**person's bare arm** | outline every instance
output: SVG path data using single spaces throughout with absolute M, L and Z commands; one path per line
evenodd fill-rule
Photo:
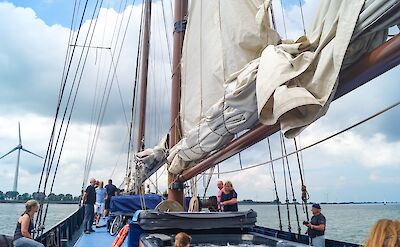
M 311 228 L 316 230 L 321 231 L 325 230 L 325 224 L 321 224 L 319 225 L 312 225 Z
M 32 239 L 32 237 L 29 231 L 30 219 L 30 218 L 26 213 L 23 217 L 22 215 L 21 224 L 21 232 L 23 236 L 27 238 Z
M 310 222 L 307 226 L 311 228 L 312 229 L 320 231 L 324 231 L 325 229 L 325 224 L 316 225 L 312 225 Z
M 83 202 L 85 205 L 87 198 L 87 194 L 88 193 L 84 192 L 83 197 Z
M 223 206 L 224 205 L 236 204 L 237 202 L 237 198 L 233 198 L 227 201 L 222 202 Z

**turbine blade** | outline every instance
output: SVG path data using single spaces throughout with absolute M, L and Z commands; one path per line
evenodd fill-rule
M 18 126 L 19 136 L 19 144 L 21 144 L 22 143 L 21 138 L 20 124 L 20 122 L 18 122 Z
M 22 150 L 36 156 L 43 159 L 43 157 L 32 152 L 24 148 L 21 148 L 21 150 Z
M 1 159 L 8 155 L 14 151 L 18 149 L 18 147 L 16 147 L 14 148 L 6 154 L 0 157 L 0 159 Z

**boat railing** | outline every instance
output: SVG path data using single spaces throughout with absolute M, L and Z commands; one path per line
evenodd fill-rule
M 65 247 L 72 246 L 75 241 L 80 234 L 80 227 L 83 221 L 84 215 L 84 207 L 79 207 L 77 210 L 65 218 L 36 238 L 36 242 L 37 241 L 41 243 L 47 247 Z

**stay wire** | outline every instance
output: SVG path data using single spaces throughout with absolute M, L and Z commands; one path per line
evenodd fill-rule
M 116 77 L 115 70 L 111 78 L 108 89 L 107 90 L 107 85 L 103 93 L 103 96 L 101 104 L 102 112 L 99 114 L 96 125 L 97 132 L 94 140 L 92 144 L 92 150 L 88 166 L 88 175 L 91 168 L 95 151 L 97 146 L 98 138 L 100 134 L 101 127 L 103 122 L 110 94 L 114 81 L 115 75 Z M 132 7 L 129 14 L 127 22 L 125 29 L 120 46 L 115 65 L 117 68 L 120 58 L 121 54 L 125 40 L 128 28 L 132 14 L 133 10 L 133 7 Z M 107 82 L 109 81 L 112 67 L 110 64 L 110 66 L 107 77 Z M 115 44 L 115 49 L 117 45 L 122 24 L 121 20 L 121 25 L 118 32 L 117 40 Z M 133 0 L 133 2 L 132 6 L 133 6 L 134 6 L 135 0 Z M 123 15 L 122 20 L 124 17 Z
M 85 159 L 85 168 L 84 172 L 86 169 L 86 164 L 88 163 L 90 146 L 91 141 L 92 137 L 92 132 L 93 124 L 97 110 L 98 101 L 97 99 L 98 92 L 100 95 L 100 89 L 99 82 L 100 78 L 103 78 L 103 70 L 101 69 L 103 54 L 103 49 L 101 49 L 99 61 L 99 65 L 97 70 L 95 87 L 94 89 L 93 104 L 92 102 L 91 117 L 89 131 L 89 135 L 87 143 Z M 105 24 L 103 29 L 103 33 L 106 33 L 106 29 L 108 21 L 108 10 L 106 13 L 105 20 Z M 85 184 L 85 171 L 84 174 L 81 189 L 81 196 L 83 196 L 83 191 Z M 104 34 L 102 38 L 101 46 L 104 46 L 104 42 L 105 36 Z M 101 74 L 100 76 L 100 72 L 101 70 Z M 109 8 L 109 4 L 108 7 L 106 8 Z
M 68 65 L 67 70 L 65 73 L 65 77 L 63 78 L 62 79 L 60 87 L 60 91 L 55 115 L 49 142 L 47 149 L 41 174 L 37 192 L 39 193 L 41 188 L 44 172 L 47 166 L 47 161 L 52 152 L 54 135 L 56 130 L 56 126 L 59 112 L 61 107 L 61 104 L 66 84 L 69 73 L 74 55 L 76 47 L 77 46 L 74 46 L 72 50 Z M 75 39 L 75 45 L 77 44 L 78 39 L 83 22 L 88 2 L 88 0 L 86 0 L 79 26 L 76 38 Z
M 307 201 L 309 198 L 309 197 L 304 180 L 303 172 L 301 166 L 299 155 L 299 153 L 300 152 L 296 152 L 296 154 L 298 166 L 301 182 L 302 199 L 302 203 L 303 211 L 305 211 L 307 219 L 307 221 L 309 221 L 309 217 L 307 205 Z M 295 150 L 297 151 L 298 149 L 296 138 L 293 138 L 294 142 Z
M 304 36 L 306 36 L 306 31 L 304 17 L 303 11 L 302 0 L 299 0 L 299 4 L 300 8 L 301 16 L 303 28 Z
M 71 55 L 66 73 L 64 78 L 62 78 L 57 106 L 53 124 L 49 142 L 47 149 L 41 174 L 37 192 L 40 193 L 41 186 L 43 181 L 43 176 L 46 168 L 48 164 L 48 160 L 52 152 L 54 135 L 56 130 L 56 126 L 59 112 L 61 107 L 61 104 L 66 84 L 68 75 L 70 70 L 76 47 L 74 46 L 72 50 Z M 82 26 L 88 2 L 88 0 L 86 0 L 79 26 L 79 27 L 75 41 L 75 46 L 77 43 L 80 32 L 80 29 Z M 35 223 L 35 228 L 37 228 L 38 221 L 42 218 L 41 217 L 43 207 L 43 203 L 44 198 L 41 197 L 40 202 L 39 212 L 38 212 Z M 45 189 L 44 192 L 42 193 L 45 193 Z
M 81 83 L 84 70 L 88 56 L 89 52 L 89 47 L 86 52 L 86 53 L 80 75 L 74 95 L 73 101 L 71 106 L 67 123 L 59 153 L 54 173 L 50 189 L 50 193 L 52 193 L 60 161 L 63 149 L 67 135 L 70 122 L 78 93 L 79 89 Z M 94 24 L 92 34 L 90 38 L 89 45 L 87 46 L 90 46 L 91 42 L 92 42 L 95 30 L 97 24 L 98 16 L 99 15 L 101 6 L 102 6 L 103 0 L 101 0 L 99 10 L 96 18 Z M 49 202 L 48 202 L 46 206 L 46 208 L 42 224 L 44 226 L 48 210 Z M 93 14 L 92 19 L 93 20 L 97 8 L 98 2 L 97 0 L 96 3 Z M 86 39 L 85 40 L 85 45 L 91 28 L 92 21 L 91 21 Z M 47 184 L 47 180 L 46 178 L 46 182 L 45 186 Z M 78 71 L 77 69 L 76 73 L 77 75 Z M 76 78 L 75 76 L 74 80 L 74 82 Z M 78 67 L 79 69 L 79 64 Z M 53 157 L 52 160 L 53 162 Z
M 288 223 L 288 231 L 291 232 L 291 225 L 290 216 L 289 203 L 289 199 L 287 185 L 286 170 L 285 163 L 284 154 L 283 141 L 283 137 L 282 139 L 283 134 L 281 132 L 280 134 L 280 142 L 282 157 L 282 164 L 284 179 L 285 197 L 285 201 L 287 213 Z
M 136 99 L 138 87 L 137 86 L 139 78 L 139 70 L 140 66 L 139 62 L 141 58 L 142 54 L 141 55 L 140 49 L 142 41 L 143 18 L 144 12 L 144 5 L 143 3 L 142 7 L 140 24 L 139 31 L 137 51 L 137 55 L 135 73 L 132 102 L 131 111 L 131 116 L 129 133 L 128 150 L 128 154 L 126 168 L 126 175 L 128 175 L 128 170 L 132 170 L 131 163 L 131 150 L 133 147 L 132 142 L 133 144 L 134 139 L 133 138 L 133 132 L 135 124 L 136 115 L 135 113 Z
M 280 0 L 281 6 L 282 15 L 283 21 L 284 31 L 285 35 L 285 39 L 289 38 L 287 36 L 287 34 L 286 23 L 284 11 L 283 0 Z
M 296 218 L 298 229 L 298 234 L 301 234 L 301 229 L 300 224 L 298 211 L 297 206 L 297 201 L 295 195 L 293 183 L 289 163 L 285 141 L 285 139 L 282 132 L 281 131 L 281 136 L 283 145 L 286 162 L 288 173 L 290 184 L 292 195 L 292 201 L 294 205 Z
M 85 175 L 83 181 L 83 188 L 89 175 L 92 159 L 93 161 L 94 150 L 95 146 L 97 146 L 97 143 L 99 132 L 100 132 L 99 127 L 99 119 L 105 107 L 103 104 L 104 102 L 105 93 L 106 93 L 112 66 L 111 62 L 109 68 L 107 78 L 103 94 L 100 101 L 100 107 L 98 116 L 95 129 L 94 131 L 94 135 L 91 147 L 90 146 L 89 158 L 86 164 L 85 165 Z M 117 28 L 119 20 L 120 20 L 120 15 L 117 16 L 114 27 L 113 32 L 111 39 L 110 46 L 114 49 L 116 49 L 117 43 L 118 45 L 119 36 L 124 17 L 124 13 L 121 18 L 121 22 L 119 24 L 119 28 Z M 124 1 L 121 1 L 119 7 L 119 12 L 123 11 L 122 10 L 122 6 Z M 117 29 L 118 29 L 117 36 L 114 46 L 113 47 L 113 43 Z M 125 0 L 124 10 L 126 8 L 127 4 L 127 0 Z M 95 141 L 96 145 L 94 145 Z
M 75 86 L 77 79 L 78 73 L 81 67 L 82 60 L 84 55 L 85 48 L 84 48 L 83 48 L 81 53 L 79 59 L 74 76 L 70 90 L 68 96 L 61 123 L 54 148 L 54 151 L 51 157 L 50 163 L 48 166 L 44 188 L 45 191 L 46 189 L 47 183 L 56 153 L 55 152 L 58 146 L 59 140 L 61 136 L 62 131 L 70 102 Z M 93 14 L 91 19 L 86 37 L 85 36 L 84 47 L 85 47 L 87 43 L 94 19 L 99 1 L 96 1 L 96 3 Z M 78 84 L 77 89 L 79 88 L 80 80 L 82 77 L 83 71 L 86 64 L 87 56 L 86 54 L 82 67 L 80 77 Z M 68 125 L 64 131 L 64 135 L 66 136 L 67 135 Z M 61 155 L 62 150 L 59 150 L 59 155 Z M 92 39 L 91 37 L 88 47 L 89 47 Z M 96 19 L 94 27 L 96 26 L 97 21 Z M 87 55 L 89 51 L 89 48 L 87 48 Z M 93 30 L 92 36 L 93 38 L 94 28 Z
M 282 226 L 281 214 L 280 207 L 280 201 L 277 188 L 276 179 L 275 175 L 274 166 L 273 162 L 271 162 L 272 175 L 272 179 L 273 179 L 275 193 L 276 199 L 277 208 L 279 221 L 279 228 L 282 232 Z M 267 141 L 269 153 L 270 159 L 270 160 L 274 159 L 272 157 L 272 154 L 270 142 L 270 138 L 268 137 L 267 136 Z

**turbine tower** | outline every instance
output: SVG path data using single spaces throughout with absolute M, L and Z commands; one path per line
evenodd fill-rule
M 17 191 L 18 183 L 18 181 L 20 157 L 21 150 L 26 152 L 43 159 L 43 157 L 32 152 L 26 149 L 22 146 L 21 135 L 20 127 L 20 123 L 18 122 L 19 141 L 19 144 L 14 148 L 10 151 L 4 155 L 0 157 L 1 160 L 3 158 L 15 151 L 18 150 L 17 159 L 16 169 L 15 172 L 13 188 L 13 191 Z

